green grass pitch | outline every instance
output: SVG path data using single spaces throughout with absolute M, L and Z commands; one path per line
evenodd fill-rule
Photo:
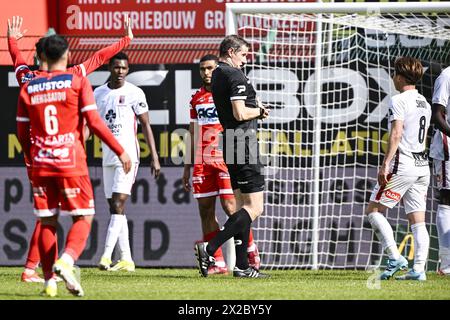
M 94 268 L 81 268 L 81 281 L 86 295 L 81 298 L 72 297 L 67 291 L 63 283 L 58 283 L 58 298 L 46 298 L 39 295 L 43 285 L 35 283 L 20 283 L 20 275 L 23 269 L 18 267 L 1 267 L 0 272 L 0 300 L 74 299 L 103 300 L 240 300 L 336 300 L 397 299 L 450 300 L 450 277 L 437 276 L 433 271 L 427 274 L 428 280 L 424 282 L 402 281 L 391 280 L 380 282 L 377 290 L 377 284 L 368 280 L 374 273 L 362 271 L 348 271 L 326 270 L 315 271 L 307 270 L 280 270 L 266 271 L 271 275 L 271 279 L 236 279 L 231 276 L 218 275 L 205 278 L 200 277 L 196 269 L 171 269 L 137 268 L 135 273 L 115 272 L 104 272 Z M 368 282 L 372 284 L 373 289 L 368 288 Z

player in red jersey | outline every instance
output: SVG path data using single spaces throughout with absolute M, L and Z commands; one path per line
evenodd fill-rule
M 17 40 L 21 39 L 27 30 L 22 31 L 22 27 L 23 21 L 22 17 L 14 16 L 8 22 L 7 37 L 8 35 L 8 47 L 13 62 L 16 78 L 21 87 L 35 77 L 45 75 L 48 68 L 45 58 L 42 54 L 43 47 L 46 37 L 40 38 L 36 45 L 36 56 L 39 62 L 39 70 L 31 70 L 22 56 L 17 45 Z M 133 35 L 131 27 L 131 21 L 129 17 L 125 15 L 124 20 L 124 25 L 126 34 L 120 41 L 98 51 L 90 58 L 81 64 L 68 68 L 67 71 L 76 74 L 84 76 L 88 75 L 107 62 L 113 56 L 129 45 L 133 39 Z M 22 282 L 43 282 L 43 280 L 36 271 L 38 265 L 40 260 L 37 240 L 40 230 L 40 221 L 38 218 L 30 241 L 30 245 L 24 271 L 21 276 Z M 31 169 L 30 162 L 25 159 L 28 174 L 31 183 Z
M 83 135 L 84 119 L 91 130 L 118 155 L 125 172 L 129 172 L 131 167 L 131 159 L 106 126 L 97 112 L 93 92 L 88 79 L 66 70 L 69 51 L 67 41 L 58 35 L 48 37 L 44 44 L 44 51 L 48 66 L 48 73 L 44 76 L 34 78 L 22 87 L 20 94 L 17 111 L 17 125 L 18 137 L 25 155 L 31 161 L 33 186 L 34 212 L 41 220 L 41 228 L 38 241 L 45 281 L 44 295 L 55 297 L 57 293 L 56 281 L 53 277 L 53 271 L 63 279 L 69 292 L 76 296 L 83 296 L 83 290 L 74 272 L 74 263 L 82 253 L 88 237 L 95 212 L 93 193 L 87 166 Z M 56 251 L 56 229 L 57 221 L 59 213 L 72 216 L 73 224 L 68 233 L 64 251 L 58 261 Z
M 191 136 L 191 159 L 195 158 L 192 181 L 193 196 L 197 199 L 201 220 L 203 236 L 203 241 L 208 241 L 214 237 L 220 229 L 215 212 L 216 197 L 220 196 L 221 204 L 225 213 L 230 217 L 236 210 L 236 203 L 231 185 L 229 173 L 219 146 L 218 138 L 223 130 L 218 118 L 211 91 L 211 76 L 218 63 L 218 57 L 209 53 L 201 58 L 199 67 L 203 85 L 193 96 L 190 103 L 190 124 L 189 129 Z M 208 274 L 227 274 L 227 269 L 221 247 L 214 253 L 215 264 L 208 269 Z M 259 253 L 256 245 L 253 240 L 253 235 L 250 230 L 247 250 L 248 254 L 249 265 L 259 269 L 260 263 Z M 191 161 L 185 160 L 183 178 L 183 184 L 186 191 L 191 191 L 190 176 Z
M 8 20 L 8 28 L 7 32 L 8 42 L 8 47 L 13 63 L 17 80 L 20 86 L 22 86 L 35 77 L 40 75 L 42 72 L 47 70 L 47 64 L 44 57 L 42 55 L 42 44 L 46 37 L 41 38 L 36 44 L 36 56 L 40 63 L 39 70 L 32 71 L 22 56 L 17 45 L 17 40 L 21 39 L 27 30 L 21 31 L 23 21 L 22 17 L 15 16 Z M 133 39 L 133 35 L 131 27 L 131 20 L 126 14 L 124 17 L 124 26 L 126 35 L 117 42 L 96 52 L 94 55 L 79 65 L 67 68 L 67 71 L 76 74 L 84 76 L 88 75 L 106 63 L 115 55 L 121 51 L 129 45 Z

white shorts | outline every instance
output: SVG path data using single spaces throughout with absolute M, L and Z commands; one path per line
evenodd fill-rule
M 450 161 L 438 160 L 433 160 L 433 174 L 435 178 L 436 183 L 436 187 L 440 190 L 441 189 L 450 189 Z
M 430 180 L 430 176 L 429 175 L 417 177 L 418 176 L 407 176 L 392 174 L 387 183 L 382 189 L 377 182 L 377 184 L 374 189 L 371 196 L 370 201 L 379 203 L 389 208 L 393 208 L 401 199 L 405 208 L 405 213 L 408 214 L 412 212 L 422 211 L 426 212 L 426 205 L 427 193 Z
M 112 166 L 103 166 L 103 180 L 105 197 L 108 199 L 112 198 L 112 193 L 119 193 L 124 194 L 131 195 L 131 190 L 134 183 L 138 171 L 139 163 L 132 163 L 132 167 L 128 174 L 125 174 L 122 165 Z

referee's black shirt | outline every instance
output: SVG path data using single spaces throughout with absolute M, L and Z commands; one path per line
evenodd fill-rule
M 219 62 L 218 67 L 212 72 L 212 94 L 220 122 L 224 130 L 229 129 L 241 129 L 245 131 L 249 129 L 257 130 L 257 119 L 243 121 L 239 121 L 234 118 L 231 100 L 244 100 L 246 107 L 257 108 L 256 97 L 256 93 L 248 78 L 246 76 L 241 69 L 235 68 L 223 62 Z

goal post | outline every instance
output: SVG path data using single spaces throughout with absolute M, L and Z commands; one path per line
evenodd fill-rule
M 271 110 L 271 119 L 260 123 L 261 152 L 271 159 L 267 167 L 267 190 L 265 196 L 265 212 L 254 224 L 255 235 L 262 257 L 262 265 L 266 268 L 348 268 L 363 269 L 379 265 L 384 253 L 363 214 L 376 179 L 377 170 L 384 154 L 387 140 L 387 115 L 389 98 L 397 93 L 390 77 L 396 56 L 408 55 L 420 58 L 427 72 L 417 88 L 431 102 L 433 84 L 441 69 L 450 64 L 450 2 L 421 2 L 373 3 L 316 3 L 226 4 L 226 34 L 240 34 L 251 44 L 250 57 L 246 71 L 260 97 Z M 436 269 L 438 264 L 437 233 L 434 226 L 437 203 L 435 189 L 430 187 L 427 204 L 427 226 L 431 236 L 428 270 Z M 394 229 L 397 243 L 405 250 L 410 250 L 408 228 L 408 222 L 401 205 L 388 211 L 387 217 Z

